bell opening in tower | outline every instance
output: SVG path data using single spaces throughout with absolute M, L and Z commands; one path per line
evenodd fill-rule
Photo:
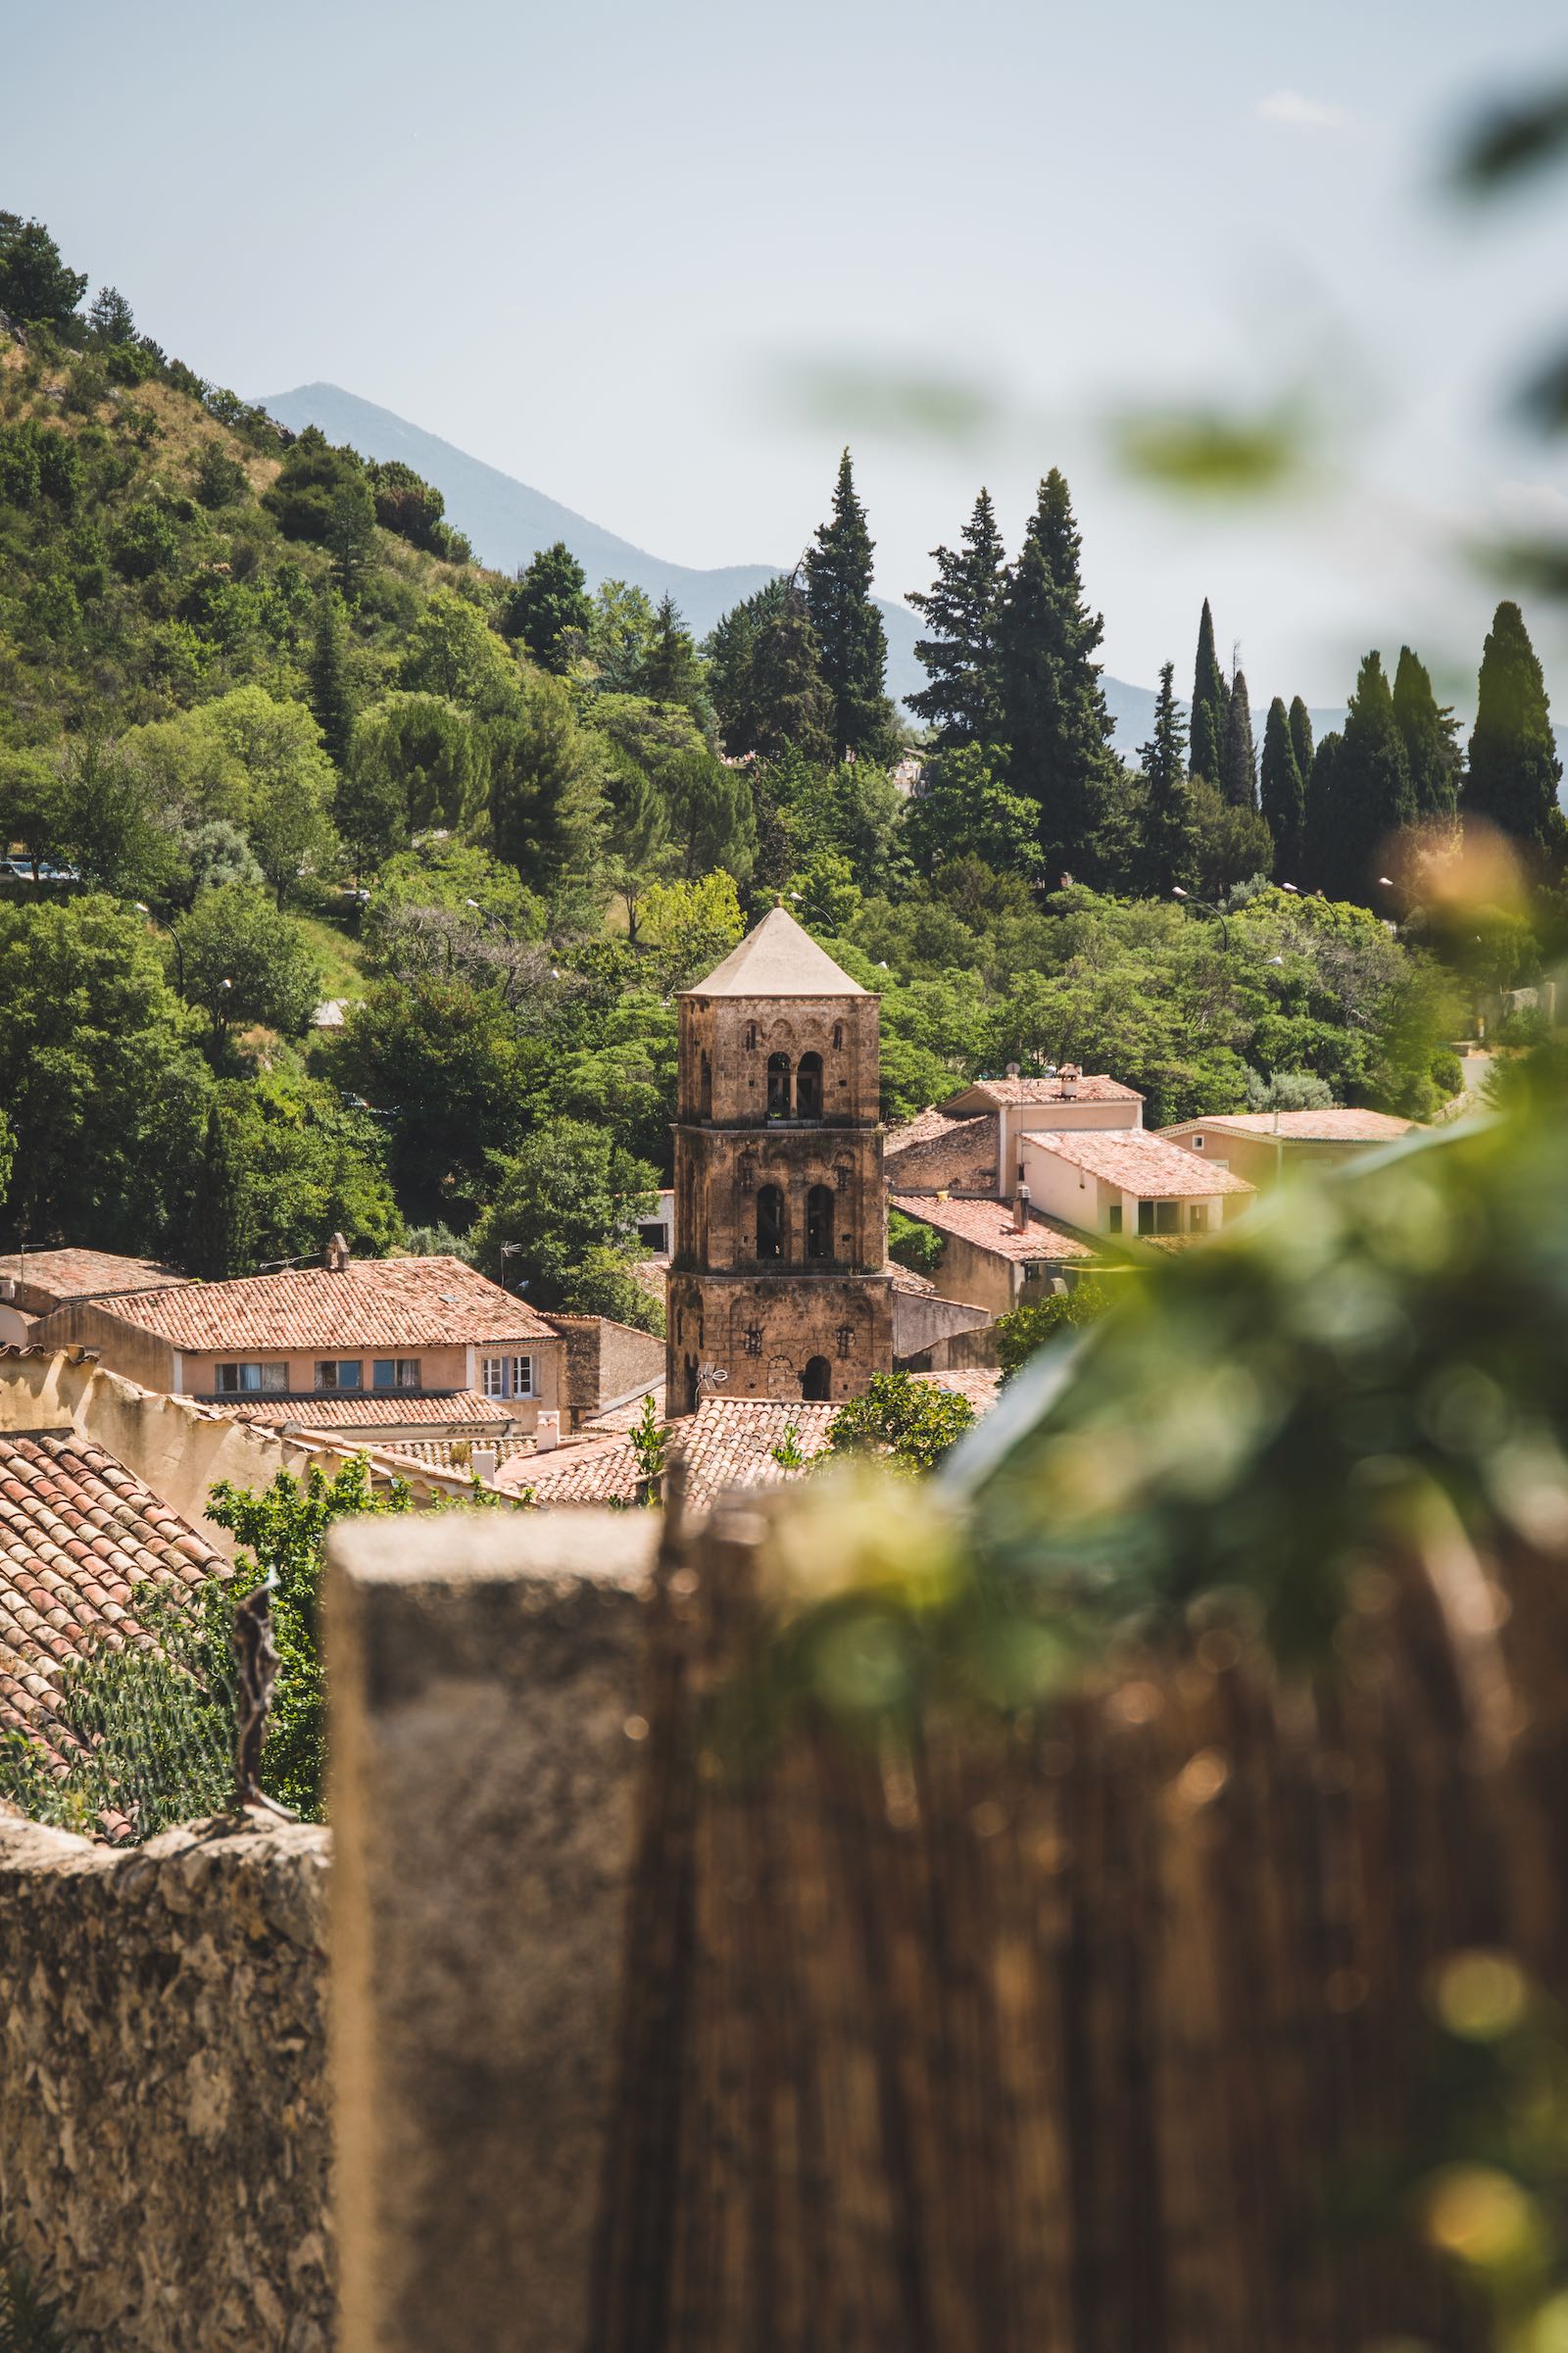
M 775 1052 L 769 1056 L 767 1066 L 767 1116 L 771 1119 L 788 1119 L 791 1115 L 791 1068 L 788 1055 Z
M 832 1258 L 835 1199 L 831 1188 L 817 1184 L 808 1191 L 807 1208 L 807 1256 L 814 1261 Z
M 796 1117 L 803 1119 L 819 1119 L 822 1115 L 823 1094 L 821 1056 L 812 1051 L 802 1055 L 797 1068 L 796 1085 Z
M 756 1254 L 759 1259 L 778 1260 L 783 1256 L 784 1198 L 779 1186 L 769 1184 L 760 1188 L 757 1198 L 756 1232 Z

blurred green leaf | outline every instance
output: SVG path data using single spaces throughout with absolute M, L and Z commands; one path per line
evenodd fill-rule
M 1124 469 L 1165 490 L 1196 498 L 1253 498 L 1291 487 L 1304 471 L 1310 435 L 1304 413 L 1292 405 L 1249 418 L 1202 408 L 1129 412 L 1110 423 L 1113 452 Z
M 1481 197 L 1511 189 L 1522 177 L 1568 157 L 1568 82 L 1537 98 L 1500 103 L 1480 118 L 1460 149 L 1453 168 L 1452 181 L 1461 193 Z

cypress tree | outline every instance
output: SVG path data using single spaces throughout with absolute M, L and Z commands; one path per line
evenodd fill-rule
M 1004 732 L 1010 749 L 1007 787 L 1039 806 L 1040 840 L 1052 877 L 1065 864 L 1080 872 L 1095 863 L 1118 763 L 1109 748 L 1112 731 L 1095 655 L 1102 637 L 1103 621 L 1083 601 L 1079 562 L 1081 547 L 1066 481 L 1054 468 L 1040 485 L 1038 502 L 1005 590 L 997 631 Z
M 1152 739 L 1141 748 L 1140 762 L 1145 787 L 1142 854 L 1145 887 L 1155 896 L 1166 897 L 1177 887 L 1194 888 L 1198 869 L 1198 823 L 1192 782 L 1188 772 L 1186 729 L 1174 691 L 1174 663 L 1166 662 L 1161 670 Z
M 1261 812 L 1269 827 L 1275 850 L 1275 878 L 1300 884 L 1307 793 L 1298 760 L 1292 728 L 1283 698 L 1275 697 L 1266 718 L 1261 767 Z
M 821 651 L 798 578 L 791 574 L 775 611 L 757 626 L 750 663 L 748 746 L 768 760 L 793 749 L 811 764 L 827 764 L 833 757 L 834 699 L 823 670 Z
M 1226 799 L 1234 806 L 1253 809 L 1257 808 L 1256 755 L 1246 675 L 1238 668 L 1229 690 L 1225 711 L 1221 787 Z
M 938 744 L 946 749 L 971 743 L 989 745 L 999 741 L 1002 719 L 997 669 L 996 633 L 1005 574 L 1004 549 L 988 490 L 981 488 L 957 553 L 941 546 L 932 551 L 938 573 L 931 591 L 911 593 L 908 603 L 923 615 L 933 634 L 916 642 L 915 652 L 929 675 L 930 684 L 908 698 L 910 708 L 936 726 Z
M 1306 792 L 1302 886 L 1322 891 L 1329 891 L 1334 867 L 1334 839 L 1337 816 L 1337 775 L 1343 741 L 1342 733 L 1331 730 L 1317 743 Z
M 1344 738 L 1335 762 L 1326 888 L 1334 896 L 1370 905 L 1380 904 L 1375 881 L 1381 865 L 1391 855 L 1389 838 L 1413 821 L 1415 807 L 1408 764 L 1394 713 L 1392 693 L 1377 651 L 1364 658 L 1348 707 Z
M 682 624 L 680 613 L 671 596 L 665 595 L 659 606 L 656 636 L 636 673 L 635 691 L 658 704 L 690 707 L 700 698 L 703 683 L 701 667 L 692 638 Z
M 836 760 L 853 755 L 880 759 L 895 740 L 893 711 L 885 693 L 886 638 L 881 615 L 871 596 L 873 542 L 855 487 L 851 455 L 847 447 L 842 454 L 829 521 L 819 526 L 806 564 L 808 615 L 819 642 L 821 670 L 833 701 L 833 747 Z
M 327 750 L 341 775 L 347 769 L 355 716 L 354 700 L 348 672 L 349 648 L 346 608 L 336 588 L 324 585 L 318 596 L 309 673 L 310 703 Z
M 242 1174 L 227 1120 L 216 1103 L 210 1105 L 201 1156 L 197 1163 L 188 1212 L 183 1259 L 188 1272 L 207 1281 L 227 1280 L 242 1270 L 244 1259 L 244 1191 Z
M 1298 768 L 1304 792 L 1308 785 L 1314 763 L 1314 744 L 1311 718 L 1303 700 L 1298 696 L 1293 699 L 1289 712 L 1289 726 Z
M 1211 610 L 1205 597 L 1201 612 L 1191 716 L 1191 770 L 1218 786 L 1222 785 L 1228 693 L 1216 656 Z
M 1393 691 L 1393 708 L 1409 767 L 1416 819 L 1450 817 L 1457 805 L 1460 760 L 1451 709 L 1437 704 L 1429 672 L 1408 646 L 1401 647 Z
M 1477 717 L 1470 741 L 1469 767 L 1460 804 L 1465 816 L 1483 819 L 1509 837 L 1526 855 L 1535 857 L 1562 847 L 1563 823 L 1556 797 L 1562 771 L 1551 725 L 1543 672 L 1516 603 L 1500 602 L 1485 644 L 1479 679 Z

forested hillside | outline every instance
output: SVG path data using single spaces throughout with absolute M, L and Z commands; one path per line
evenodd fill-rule
M 668 1162 L 677 991 L 724 954 L 753 912 L 779 896 L 883 1002 L 885 1114 L 900 1119 L 982 1070 L 1069 1056 L 1145 1090 L 1149 1124 L 1248 1104 L 1337 1099 L 1429 1116 L 1455 1083 L 1445 1050 L 1478 991 L 1532 977 L 1553 922 L 1561 829 L 1545 691 L 1517 608 L 1503 605 L 1488 644 L 1468 762 L 1414 653 L 1366 658 L 1343 728 L 1316 742 L 1301 704 L 1252 714 L 1244 677 L 1223 672 L 1203 609 L 1187 731 L 1170 666 L 1139 765 L 1114 753 L 1067 484 L 1050 472 L 1013 555 L 985 496 L 923 593 L 918 740 L 889 701 L 869 529 L 846 451 L 803 567 L 736 605 L 698 647 L 674 605 L 612 580 L 593 593 L 560 545 L 511 578 L 479 566 L 417 472 L 281 426 L 159 351 L 116 291 L 88 292 L 39 225 L 0 217 L 0 838 L 19 870 L 0 886 L 0 1172 L 13 1159 L 0 1238 L 153 1251 L 209 1276 L 314 1252 L 335 1226 L 366 1251 L 440 1231 L 544 1303 L 656 1314 L 630 1275 L 636 1225 Z M 1547 894 L 1534 927 L 1508 904 L 1454 927 L 1443 883 L 1467 811 L 1500 829 Z

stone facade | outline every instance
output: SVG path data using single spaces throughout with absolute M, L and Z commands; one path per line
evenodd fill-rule
M 941 1113 L 928 1111 L 898 1138 L 890 1138 L 885 1157 L 886 1177 L 893 1192 L 918 1194 L 945 1192 L 955 1195 L 995 1198 L 1000 1146 L 999 1114 L 994 1112 L 960 1120 L 946 1120 Z
M 328 1833 L 295 1824 L 172 1831 L 131 1852 L 108 1850 L 61 1831 L 0 1814 L 0 1978 L 6 1996 L 0 2046 L 0 2207 L 7 2238 L 31 2269 L 80 2353 L 326 2353 L 333 2337 L 324 1926 Z
M 893 1362 L 891 1279 L 884 1273 L 886 1224 L 879 1113 L 879 1001 L 839 970 L 783 910 L 774 910 L 721 967 L 680 1001 L 678 1115 L 674 1131 L 674 1256 L 668 1284 L 667 1402 L 672 1415 L 694 1412 L 702 1396 L 834 1400 L 855 1396 Z

